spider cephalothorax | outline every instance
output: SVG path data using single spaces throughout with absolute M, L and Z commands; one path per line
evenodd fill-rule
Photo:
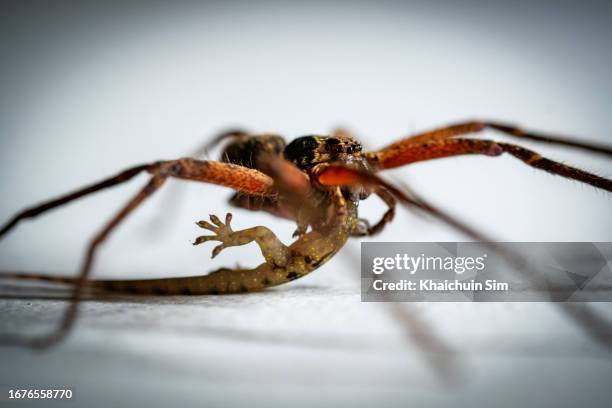
M 230 139 L 221 154 L 221 161 L 236 164 L 250 168 L 262 169 L 257 160 L 266 155 L 279 156 L 294 164 L 302 170 L 312 169 L 316 164 L 335 162 L 348 164 L 357 161 L 362 161 L 362 147 L 359 141 L 351 137 L 343 136 L 332 136 L 310 135 L 299 137 L 287 144 L 281 136 L 273 134 L 264 134 L 252 135 L 238 131 L 223 134 L 223 139 Z
M 361 160 L 361 156 L 362 146 L 355 138 L 327 136 L 308 135 L 297 138 L 290 143 L 285 147 L 283 155 L 285 159 L 291 162 L 301 169 L 309 169 L 318 164 L 331 162 L 350 163 L 356 160 Z
M 215 139 L 213 144 L 228 139 L 220 161 L 200 160 L 192 158 L 152 162 L 127 169 L 114 176 L 60 197 L 26 209 L 17 214 L 0 229 L 0 237 L 15 227 L 19 221 L 30 218 L 84 196 L 127 181 L 143 171 L 152 175 L 148 183 L 123 207 L 90 242 L 79 276 L 75 278 L 51 277 L 23 274 L 4 275 L 20 279 L 40 279 L 74 284 L 72 301 L 59 330 L 51 336 L 40 339 L 0 338 L 0 343 L 49 344 L 65 335 L 74 321 L 78 303 L 85 288 L 109 292 L 124 292 L 146 294 L 217 294 L 256 291 L 297 279 L 318 268 L 340 250 L 350 236 L 371 235 L 378 233 L 393 218 L 396 198 L 409 207 L 423 211 L 462 231 L 475 240 L 492 241 L 414 194 L 395 187 L 378 176 L 377 172 L 421 161 L 470 154 L 496 156 L 506 153 L 535 168 L 612 192 L 612 181 L 549 159 L 516 144 L 464 137 L 488 128 L 503 132 L 512 137 L 573 147 L 612 156 L 612 148 L 558 137 L 534 133 L 498 123 L 472 121 L 445 127 L 405 138 L 374 152 L 362 152 L 361 144 L 345 131 L 338 131 L 331 136 L 303 136 L 287 144 L 282 137 L 273 134 L 253 135 L 243 131 L 226 132 Z M 215 240 L 222 242 L 213 249 L 213 257 L 226 248 L 256 241 L 266 261 L 253 269 L 221 269 L 207 275 L 182 278 L 125 280 L 87 280 L 98 248 L 115 228 L 135 209 L 158 190 L 170 178 L 217 184 L 237 191 L 229 202 L 237 207 L 266 212 L 293 220 L 297 223 L 296 240 L 286 247 L 271 230 L 263 226 L 234 231 L 230 224 L 232 217 L 228 212 L 224 222 L 212 214 L 209 221 L 199 221 L 196 225 L 213 233 L 196 238 L 195 245 Z M 357 200 L 365 198 L 370 191 L 379 196 L 389 207 L 381 219 L 373 225 L 357 217 Z

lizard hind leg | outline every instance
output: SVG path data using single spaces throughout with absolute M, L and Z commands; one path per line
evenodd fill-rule
M 200 227 L 215 233 L 211 235 L 200 236 L 196 238 L 194 245 L 198 245 L 210 241 L 220 241 L 221 243 L 214 248 L 212 252 L 212 258 L 216 257 L 222 250 L 229 247 L 245 245 L 254 241 L 258 244 L 266 262 L 272 266 L 285 266 L 290 258 L 289 248 L 282 243 L 271 230 L 263 226 L 258 226 L 238 231 L 234 231 L 231 227 L 232 214 L 228 212 L 225 218 L 225 222 L 221 222 L 219 218 L 214 215 L 210 215 L 210 220 L 212 224 L 206 221 L 198 221 L 196 224 Z

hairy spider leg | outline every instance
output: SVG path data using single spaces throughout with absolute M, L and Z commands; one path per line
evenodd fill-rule
M 373 166 L 383 169 L 387 169 L 426 160 L 470 154 L 478 154 L 490 156 L 498 156 L 504 153 L 508 153 L 530 166 L 567 178 L 583 182 L 612 193 L 612 180 L 601 177 L 574 167 L 570 166 L 548 159 L 533 151 L 516 145 L 488 140 L 459 138 L 452 138 L 413 143 L 407 140 L 402 143 L 392 145 L 388 148 L 368 154 L 368 159 Z
M 33 218 L 44 212 L 60 206 L 89 194 L 102 190 L 127 181 L 131 179 L 141 172 L 148 169 L 148 165 L 139 165 L 123 171 L 117 175 L 55 199 L 50 200 L 35 206 L 25 209 L 17 214 L 4 225 L 0 230 L 0 238 L 16 226 L 22 219 Z
M 230 129 L 215 136 L 211 139 L 204 142 L 191 152 L 188 156 L 196 159 L 207 158 L 211 150 L 224 141 L 228 141 L 219 161 L 251 168 L 258 168 L 254 165 L 259 161 L 258 153 L 274 152 L 280 155 L 280 149 L 285 143 L 281 136 L 274 134 L 253 134 L 241 129 Z M 255 211 L 260 210 L 268 212 L 281 217 L 292 219 L 288 214 L 281 214 L 289 208 L 281 210 L 274 207 L 279 207 L 276 197 L 263 197 L 259 195 L 250 195 L 245 192 L 239 192 L 230 199 L 230 204 L 240 208 L 244 208 Z M 152 226 L 158 228 L 169 224 L 177 214 L 180 203 L 184 200 L 185 185 L 173 184 L 166 190 L 161 207 L 165 209 L 153 220 Z M 246 154 L 239 154 L 242 148 Z
M 469 121 L 443 127 L 411 136 L 403 139 L 388 146 L 381 150 L 393 150 L 395 147 L 404 145 L 407 143 L 418 143 L 451 138 L 464 135 L 471 133 L 478 133 L 487 129 L 493 129 L 501 132 L 509 136 L 527 140 L 571 147 L 608 155 L 612 155 L 612 146 L 606 146 L 591 142 L 580 141 L 567 137 L 534 132 L 525 130 L 516 126 L 489 121 Z

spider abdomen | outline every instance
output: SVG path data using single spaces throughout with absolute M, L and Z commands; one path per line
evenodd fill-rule
M 286 142 L 281 136 L 272 134 L 258 135 L 250 135 L 242 134 L 234 137 L 232 141 L 226 146 L 221 155 L 221 161 L 239 165 L 250 168 L 261 170 L 258 165 L 258 161 L 262 154 L 268 154 L 277 156 L 281 154 L 285 148 Z

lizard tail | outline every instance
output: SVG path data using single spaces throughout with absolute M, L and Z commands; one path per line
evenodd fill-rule
M 273 270 L 265 263 L 253 269 L 231 269 L 223 268 L 201 276 L 153 279 L 121 280 L 90 280 L 85 282 L 86 288 L 96 291 L 118 293 L 145 295 L 211 295 L 250 292 L 261 290 L 267 287 L 279 285 L 288 281 L 293 277 L 279 271 Z M 58 284 L 75 285 L 77 281 L 75 277 L 22 273 L 1 273 L 0 279 L 8 279 L 34 281 L 40 281 Z

